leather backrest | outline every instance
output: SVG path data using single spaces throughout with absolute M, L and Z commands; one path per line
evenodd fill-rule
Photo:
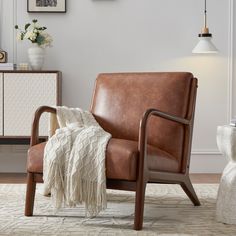
M 120 73 L 100 74 L 96 81 L 94 93 L 91 108 L 92 112 L 101 126 L 115 138 L 134 140 L 138 140 L 139 128 L 140 121 L 145 111 L 150 108 L 154 108 L 183 118 L 191 118 L 194 111 L 194 101 L 196 100 L 191 98 L 190 94 L 197 90 L 192 90 L 194 80 L 196 86 L 197 81 L 190 72 L 164 72 L 162 73 Z M 161 149 L 171 154 L 181 161 L 183 154 L 184 143 L 189 143 L 184 140 L 185 134 L 185 130 L 184 126 L 171 121 L 168 121 L 161 118 L 152 117 L 150 121 L 148 129 L 149 133 L 148 139 L 148 143 Z

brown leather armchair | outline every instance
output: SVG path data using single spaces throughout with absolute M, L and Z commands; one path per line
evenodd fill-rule
M 91 111 L 101 126 L 107 131 L 112 134 L 112 139 L 109 141 L 106 152 L 106 166 L 107 188 L 136 191 L 134 226 L 134 230 L 141 230 L 143 223 L 143 215 L 146 183 L 157 183 L 180 184 L 183 189 L 195 206 L 199 206 L 200 203 L 189 178 L 189 169 L 191 149 L 191 145 L 197 85 L 197 80 L 191 73 L 183 72 L 173 72 L 171 73 L 124 73 L 100 74 L 96 81 L 91 107 Z M 56 112 L 55 108 L 43 107 L 39 108 L 36 112 L 32 127 L 31 146 L 28 153 L 27 172 L 28 170 L 25 212 L 25 216 L 32 216 L 35 194 L 36 182 L 42 182 L 43 164 L 43 155 L 45 143 L 39 143 L 38 130 L 40 116 L 44 112 Z

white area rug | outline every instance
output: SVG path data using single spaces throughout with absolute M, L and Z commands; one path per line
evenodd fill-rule
M 0 235 L 19 235 L 23 236 L 42 235 L 68 236 L 83 235 L 106 235 L 110 236 L 123 235 L 127 236 L 132 235 L 173 235 L 189 235 L 193 236 L 198 235 L 225 235 L 236 236 L 236 225 L 226 225 L 215 221 L 215 204 L 218 185 L 196 185 L 194 186 L 202 204 L 200 207 L 194 207 L 180 187 L 177 185 L 148 185 L 146 197 L 144 223 L 144 227 L 142 231 L 137 232 L 132 229 L 133 223 L 134 201 L 134 193 L 114 190 L 108 191 L 108 209 L 100 214 L 98 217 L 91 219 L 84 218 L 84 208 L 81 206 L 77 208 L 60 210 L 59 212 L 54 213 L 51 204 L 50 198 L 41 195 L 36 193 L 35 211 L 33 217 L 24 217 L 25 190 L 25 184 L 17 185 L 0 185 Z

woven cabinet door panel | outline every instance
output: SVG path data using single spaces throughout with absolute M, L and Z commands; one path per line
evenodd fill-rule
M 54 106 L 57 104 L 57 73 L 5 73 L 4 76 L 4 136 L 30 136 L 31 132 L 31 127 L 34 113 L 38 107 L 43 105 Z M 48 114 L 44 114 L 40 121 L 40 128 L 39 135 L 44 136 L 48 135 Z

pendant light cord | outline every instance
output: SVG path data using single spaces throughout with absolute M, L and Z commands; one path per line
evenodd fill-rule
M 205 1 L 204 14 L 204 28 L 207 28 L 207 4 L 206 0 Z

